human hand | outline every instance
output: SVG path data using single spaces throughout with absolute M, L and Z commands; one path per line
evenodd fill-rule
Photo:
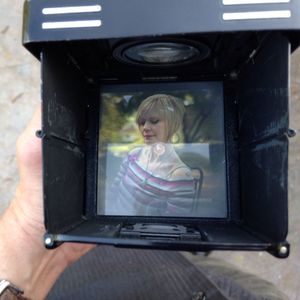
M 43 299 L 47 294 L 58 277 L 65 268 L 95 246 L 91 245 L 70 243 L 61 245 L 59 248 L 52 250 L 46 250 L 43 243 L 43 236 L 45 232 L 43 210 L 42 173 L 42 163 L 41 140 L 36 137 L 35 132 L 41 128 L 41 107 L 39 106 L 28 126 L 18 139 L 17 146 L 17 156 L 20 178 L 14 199 L 11 202 L 9 207 L 1 217 L 0 222 L 0 279 L 4 279 L 8 280 L 25 292 L 24 296 L 34 299 Z

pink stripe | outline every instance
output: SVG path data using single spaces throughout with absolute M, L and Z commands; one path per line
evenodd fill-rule
M 189 191 L 186 191 L 185 195 L 177 195 L 175 194 L 179 191 L 172 191 L 164 190 L 158 187 L 152 186 L 146 178 L 147 181 L 144 186 L 143 184 L 143 180 L 142 180 L 134 174 L 134 173 L 129 167 L 128 172 L 128 174 L 126 175 L 124 179 L 124 183 L 129 186 L 131 185 L 130 180 L 134 181 L 140 189 L 157 194 L 161 196 L 166 196 L 170 197 L 174 195 L 180 198 L 186 195 L 193 195 L 193 192 Z
M 131 173 L 125 176 L 125 181 L 127 185 L 131 185 L 130 184 L 129 180 L 132 179 L 140 188 L 150 192 L 154 192 L 156 194 L 169 196 L 173 194 L 174 192 L 169 191 L 165 191 L 156 187 L 149 185 L 149 183 L 147 179 L 146 179 L 147 181 L 143 187 L 143 180 L 136 176 L 130 168 L 128 171 Z

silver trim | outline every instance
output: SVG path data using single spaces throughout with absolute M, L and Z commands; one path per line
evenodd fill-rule
M 61 7 L 54 7 L 44 8 L 42 9 L 42 13 L 45 15 L 62 14 L 79 13 L 83 13 L 100 12 L 102 8 L 101 7 L 100 5 L 90 5 L 88 6 L 79 6 Z
M 102 23 L 101 24 L 101 20 L 86 20 L 82 21 L 71 21 L 51 22 L 46 22 L 42 23 L 42 29 L 54 29 L 73 28 L 79 28 L 96 27 L 100 27 Z
M 289 0 L 222 0 L 223 5 L 237 5 L 254 4 L 267 4 L 284 3 L 288 3 L 291 1 Z
M 0 280 L 0 298 L 4 293 L 4 291 L 8 288 L 12 289 L 15 292 L 16 296 L 20 294 L 23 294 L 23 291 L 18 288 L 14 285 L 9 282 L 10 281 L 4 280 Z
M 10 286 L 10 282 L 6 280 L 1 280 L 0 283 L 0 294 L 1 296 L 5 289 Z
M 291 11 L 289 10 L 283 10 L 279 11 L 264 11 L 248 12 L 228 13 L 224 13 L 223 16 L 223 20 L 227 21 L 230 20 L 246 20 L 265 19 L 285 18 L 290 18 L 291 16 Z

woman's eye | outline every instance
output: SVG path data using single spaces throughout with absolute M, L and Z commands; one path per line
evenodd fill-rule
M 150 120 L 151 124 L 157 124 L 159 121 L 159 119 L 154 119 Z

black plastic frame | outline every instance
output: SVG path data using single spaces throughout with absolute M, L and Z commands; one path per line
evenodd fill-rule
M 100 83 L 107 84 L 106 79 L 90 78 L 83 70 L 80 64 L 72 54 L 72 44 L 49 44 L 44 46 L 41 57 L 43 86 L 43 125 L 42 129 L 44 173 L 45 222 L 47 231 L 44 242 L 48 248 L 57 246 L 61 242 L 89 242 L 103 244 L 111 244 L 121 247 L 130 247 L 198 251 L 221 250 L 266 250 L 278 257 L 287 257 L 289 253 L 289 245 L 285 240 L 287 232 L 287 170 L 288 92 L 290 43 L 282 33 L 270 32 L 258 47 L 253 50 L 244 62 L 228 72 L 215 76 L 215 80 L 223 81 L 224 90 L 225 130 L 228 185 L 228 219 L 198 218 L 112 217 L 97 216 L 96 208 L 97 200 L 97 150 L 99 110 Z M 200 241 L 192 236 L 188 239 L 178 236 L 172 239 L 142 238 L 140 232 L 134 232 L 130 238 L 119 235 L 121 229 L 138 223 L 151 223 L 183 225 L 201 232 L 203 239 Z M 255 168 L 257 154 L 252 151 L 254 147 L 261 147 L 262 151 L 258 153 L 267 159 L 272 154 L 273 162 L 267 162 L 266 167 L 275 166 L 274 170 L 282 177 L 274 179 L 264 172 L 259 178 L 265 178 L 266 183 L 276 187 L 281 179 L 282 187 L 279 195 L 276 189 L 266 194 L 266 200 L 262 197 L 259 202 L 250 202 L 254 192 L 252 184 L 257 184 L 260 191 L 265 192 L 264 186 L 257 181 Z M 243 113 L 254 112 L 260 104 L 256 97 L 251 111 L 252 93 L 267 103 L 261 113 L 266 113 L 272 107 L 271 117 L 266 119 L 259 113 L 245 120 Z M 246 127 L 252 123 L 257 125 L 261 133 L 267 132 L 258 136 Z M 262 209 L 274 194 L 275 205 L 265 212 Z M 263 80 L 265 92 L 260 89 L 257 75 L 265 71 Z M 199 77 L 187 78 L 187 81 L 205 81 L 205 74 L 199 74 Z M 143 77 L 138 81 L 134 77 L 127 80 L 132 84 L 143 83 Z M 273 147 L 271 143 L 274 139 L 280 146 Z M 172 77 L 172 82 L 184 80 Z M 279 102 L 275 105 L 272 101 L 273 97 Z M 241 79 L 247 84 L 241 86 Z M 254 174 L 247 170 L 253 168 Z M 168 81 L 167 77 L 159 82 Z M 213 81 L 210 75 L 207 81 Z M 127 83 L 121 80 L 117 84 Z M 274 79 L 274 72 L 279 75 Z

